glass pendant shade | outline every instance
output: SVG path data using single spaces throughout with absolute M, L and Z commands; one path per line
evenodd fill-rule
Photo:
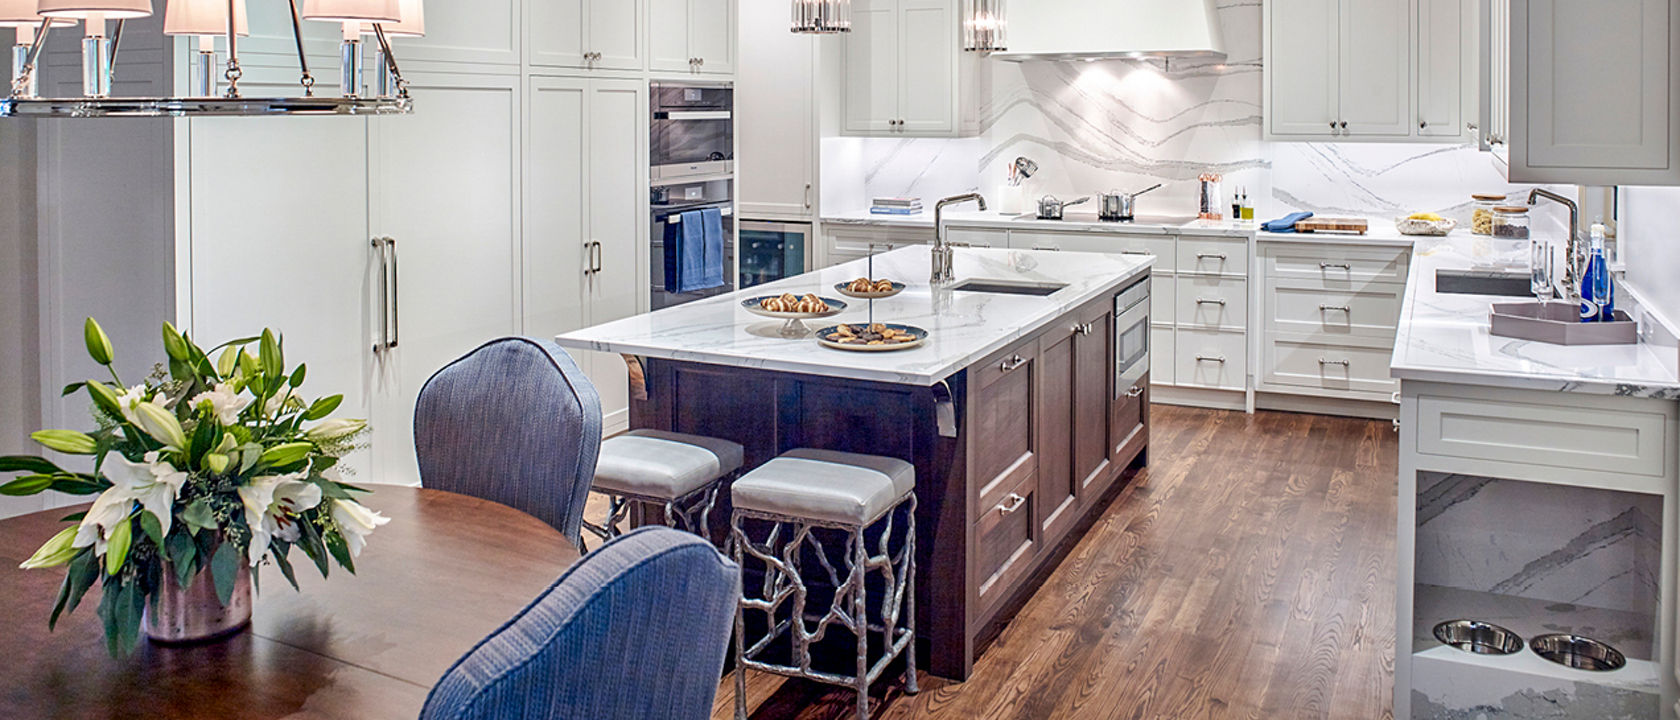
M 165 35 L 225 36 L 227 32 L 227 16 L 229 4 L 227 0 L 168 0 L 164 28 Z M 242 37 L 250 34 L 246 9 L 246 0 L 234 0 L 236 33 Z
M 303 0 L 300 14 L 305 19 L 321 21 L 349 23 L 365 22 L 396 23 L 402 19 L 400 0 Z
M 424 0 L 399 0 L 402 19 L 398 22 L 381 23 L 385 34 L 389 37 L 424 37 L 425 31 Z M 374 35 L 374 29 L 371 23 L 362 25 L 362 35 Z
M 0 0 L 0 27 L 31 27 L 39 25 L 44 19 L 37 13 L 37 0 Z
M 148 17 L 153 14 L 151 0 L 38 0 L 37 11 L 41 16 L 57 18 L 85 19 L 91 16 L 100 16 L 108 20 L 134 19 Z
M 791 32 L 803 34 L 823 34 L 844 33 L 852 31 L 850 16 L 851 4 L 850 0 L 793 0 Z
M 1007 22 L 1005 16 L 1005 0 L 964 0 L 965 11 L 963 17 L 963 46 L 966 51 L 979 52 L 1001 52 L 1007 50 Z

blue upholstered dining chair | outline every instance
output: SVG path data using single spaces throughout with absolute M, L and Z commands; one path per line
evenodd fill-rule
M 438 371 L 421 390 L 415 411 L 414 434 L 422 486 L 483 498 L 519 509 L 555 527 L 573 544 L 580 547 L 582 517 L 596 467 L 602 432 L 602 413 L 597 391 L 571 357 L 554 342 L 516 337 L 491 341 Z
M 531 604 L 452 666 L 429 694 L 420 720 L 703 720 L 711 716 L 740 593 L 740 569 L 700 537 L 661 526 L 650 526 L 616 538 L 583 558 Z

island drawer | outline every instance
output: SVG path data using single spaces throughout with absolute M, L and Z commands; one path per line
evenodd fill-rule
M 1180 328 L 1177 333 L 1175 384 L 1179 386 L 1242 390 L 1247 388 L 1246 374 L 1247 336 L 1241 333 L 1201 330 L 1191 330 Z
M 1403 284 L 1375 283 L 1367 284 L 1357 291 L 1320 288 L 1317 283 L 1286 279 L 1274 279 L 1268 288 L 1266 318 L 1268 330 L 1275 332 L 1320 335 L 1327 337 L 1350 336 L 1393 339 L 1397 328 L 1405 288 Z
M 1390 375 L 1391 346 L 1363 347 L 1346 344 L 1326 344 L 1303 339 L 1269 338 L 1264 349 L 1265 374 L 1261 379 L 1262 383 L 1336 391 L 1370 393 L 1387 396 L 1397 390 L 1399 383 Z
M 1186 236 L 1179 240 L 1177 270 L 1182 273 L 1246 276 L 1248 272 L 1248 245 L 1246 240 L 1241 240 Z
M 1317 283 L 1318 287 L 1336 289 L 1357 289 L 1370 282 L 1406 284 L 1409 269 L 1410 251 L 1404 248 L 1360 246 L 1354 247 L 1327 246 L 1322 244 L 1270 243 L 1262 247 L 1263 262 L 1270 278 L 1289 278 Z
M 1021 250 L 1043 250 L 1116 254 L 1135 254 L 1150 255 L 1156 257 L 1155 272 L 1170 272 L 1174 270 L 1176 241 L 1172 235 L 1111 233 L 1107 232 L 1052 232 L 1016 230 L 1010 232 L 1010 248 Z
M 1032 568 L 1039 550 L 1038 535 L 1039 497 L 1036 491 L 1036 473 L 1025 476 L 996 502 L 983 507 L 974 525 L 974 564 L 979 606 L 986 609 L 985 615 L 1006 598 Z
M 1245 329 L 1248 324 L 1248 283 L 1244 279 L 1202 276 L 1181 276 L 1176 279 L 1176 322 L 1182 327 Z
M 1676 412 L 1673 402 L 1644 402 L 1624 398 L 1568 397 L 1560 393 L 1524 393 L 1535 401 L 1523 402 L 1509 392 L 1498 397 L 1458 389 L 1450 396 L 1426 392 L 1417 397 L 1417 452 L 1425 454 L 1590 472 L 1665 478 L 1674 440 L 1671 430 Z

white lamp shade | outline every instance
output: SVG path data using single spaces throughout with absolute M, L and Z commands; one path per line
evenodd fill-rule
M 168 0 L 164 28 L 166 35 L 225 35 L 227 31 L 228 0 Z M 236 31 L 241 37 L 250 35 L 246 10 L 246 0 L 234 0 Z
M 304 19 L 335 22 L 372 22 L 395 23 L 402 19 L 399 0 L 303 0 L 300 14 Z
M 385 34 L 389 37 L 423 37 L 425 33 L 424 0 L 399 0 L 400 9 L 402 18 L 400 22 L 382 24 Z M 374 34 L 374 26 L 370 23 L 362 25 L 362 34 L 369 35 Z
M 37 0 L 0 0 L 0 27 L 17 27 L 34 26 L 40 24 L 43 19 L 37 12 Z
M 96 14 L 110 20 L 134 19 L 152 16 L 153 12 L 151 0 L 38 0 L 37 11 L 41 16 L 61 18 L 85 19 Z

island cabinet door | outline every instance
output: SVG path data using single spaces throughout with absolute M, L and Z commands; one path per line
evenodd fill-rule
M 1081 312 L 1076 339 L 1072 388 L 1074 432 L 1073 439 L 1073 468 L 1082 505 L 1094 502 L 1110 486 L 1118 471 L 1115 461 L 1116 446 L 1111 441 L 1116 416 L 1110 411 L 1116 401 L 1113 300 L 1105 299 Z
M 1071 320 L 1065 324 L 1054 326 L 1040 338 L 1037 398 L 1038 438 L 1037 518 L 1047 546 L 1054 545 L 1077 520 L 1082 480 L 1080 461 L 1076 458 L 1079 442 L 1079 367 L 1081 344 L 1080 325 Z
M 973 586 L 970 593 L 985 617 L 1005 598 L 1031 568 L 1039 552 L 1041 536 L 1038 524 L 1036 395 L 1040 385 L 1036 379 L 1042 368 L 1035 338 L 997 354 L 971 369 L 968 416 L 969 477 L 974 545 L 971 554 Z

